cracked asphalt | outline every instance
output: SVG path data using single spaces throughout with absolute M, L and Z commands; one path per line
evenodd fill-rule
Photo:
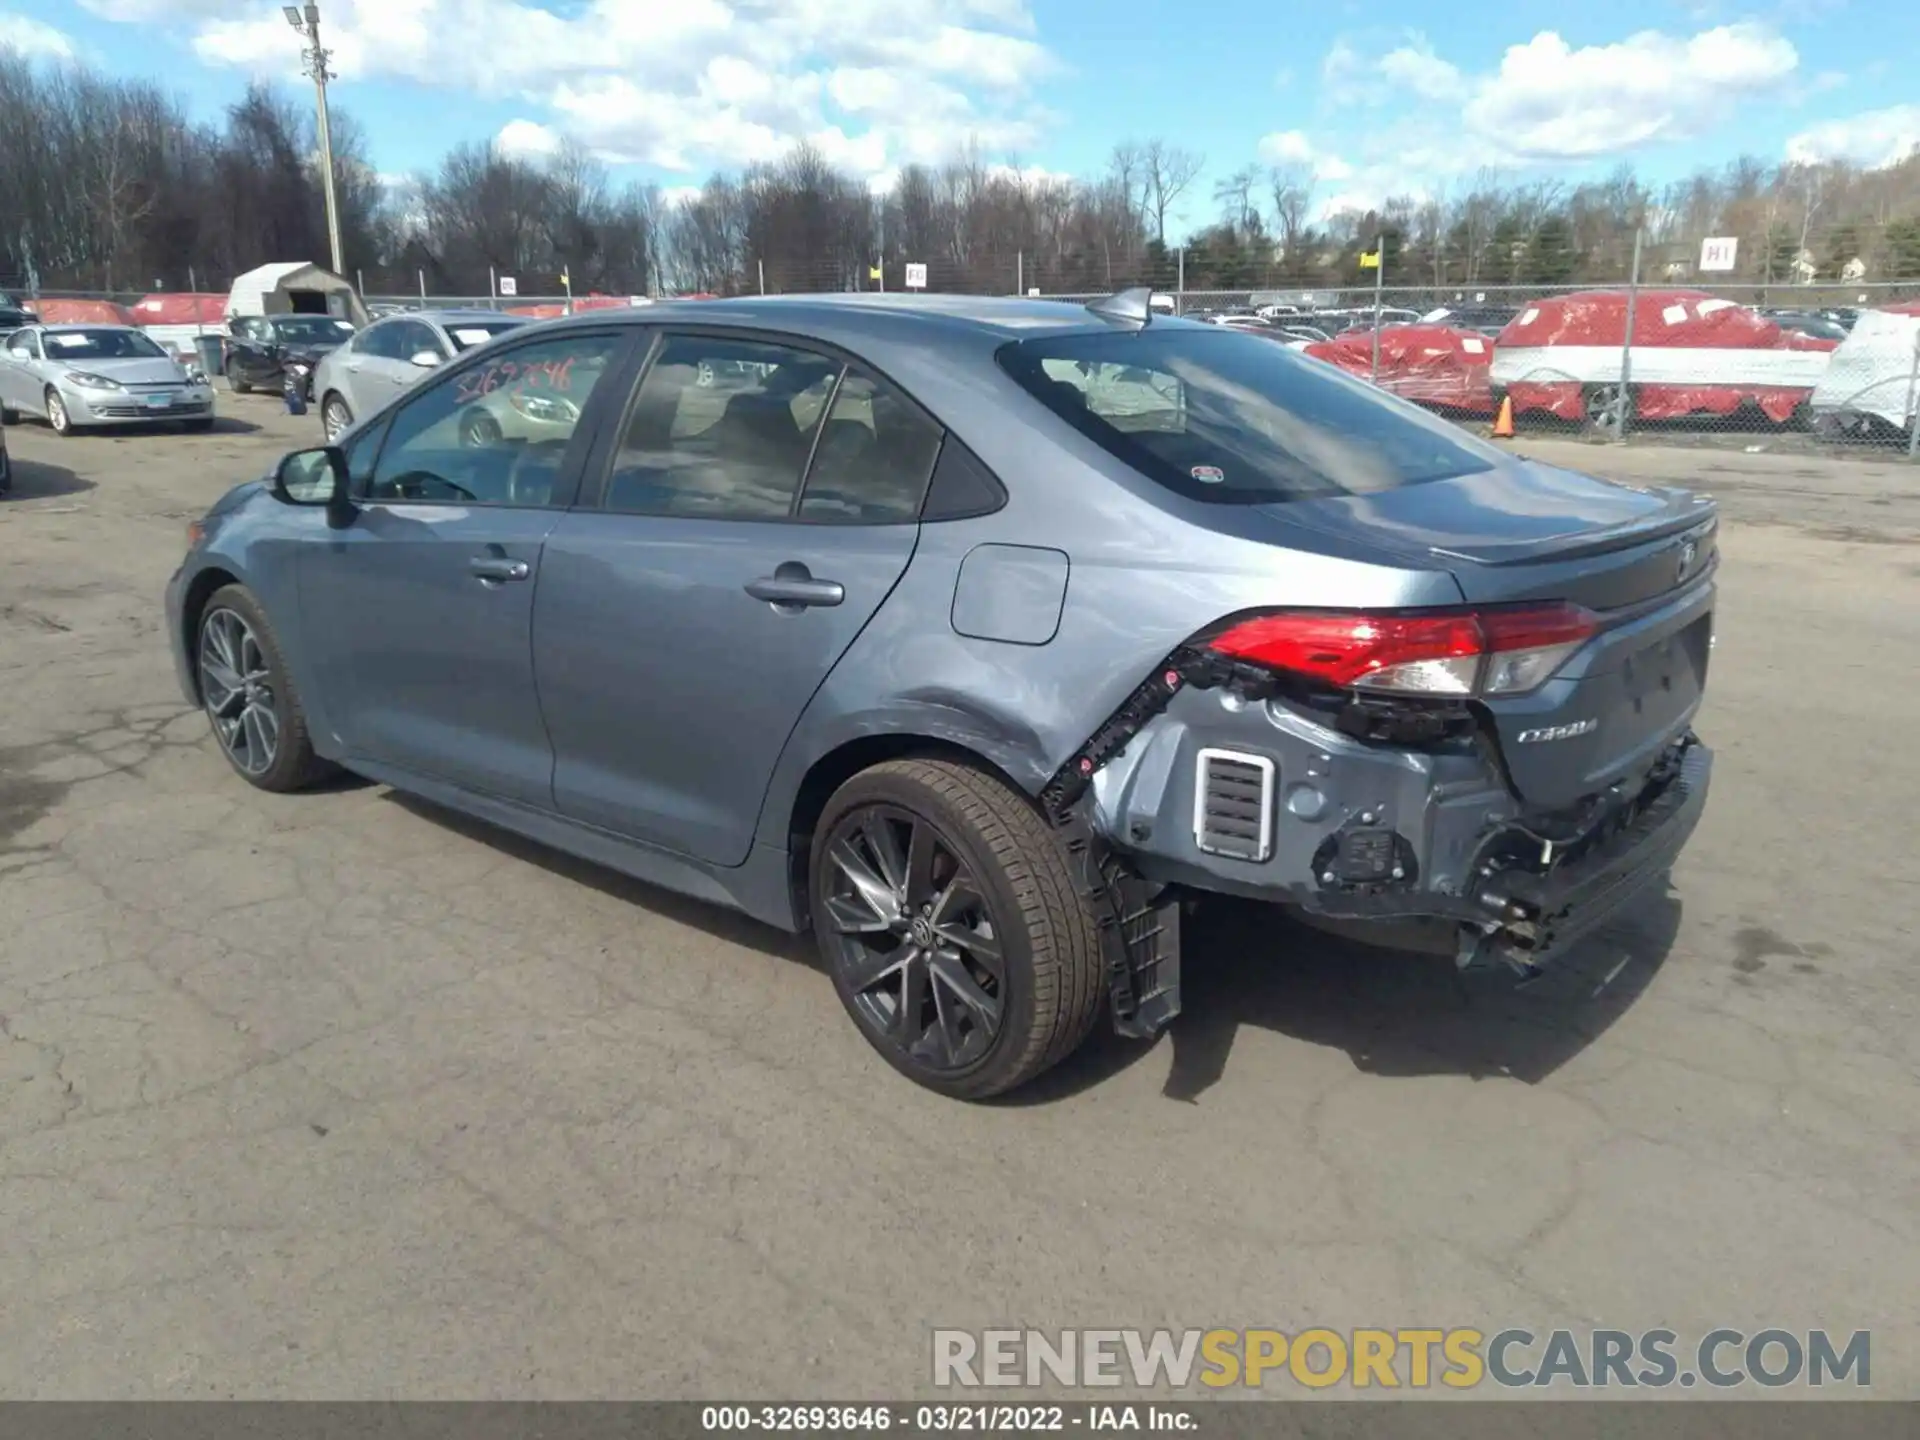
M 0 1397 L 901 1397 L 929 1391 L 930 1326 L 1457 1326 L 1871 1329 L 1874 1395 L 1920 1397 L 1920 905 L 1916 901 L 1920 468 L 1817 457 L 1521 441 L 1522 450 L 1631 479 L 1690 479 L 1721 496 L 1727 518 L 1720 639 L 1703 732 L 1719 753 L 1714 797 L 1672 889 L 1532 987 L 1331 942 L 1249 907 L 1215 906 L 1189 930 L 1187 1015 L 1152 1048 L 1103 1041 L 1012 1104 L 962 1107 L 911 1088 L 860 1043 L 802 944 L 363 784 L 270 798 L 232 777 L 173 685 L 159 603 L 188 518 L 318 427 L 255 400 L 226 400 L 219 433 L 58 440 L 36 425 L 10 430 L 18 491 L 0 505 L 0 1315 Z

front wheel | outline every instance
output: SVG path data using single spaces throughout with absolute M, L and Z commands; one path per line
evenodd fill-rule
M 288 792 L 307 786 L 332 769 L 311 747 L 305 716 L 277 640 L 256 600 L 244 586 L 228 585 L 211 596 L 198 622 L 195 650 L 196 672 L 203 706 L 226 759 L 247 782 L 267 792 Z
M 504 438 L 502 429 L 497 419 L 485 410 L 477 408 L 469 411 L 463 418 L 459 428 L 459 439 L 461 446 L 469 448 L 489 448 L 501 444 Z
M 55 433 L 64 438 L 69 438 L 77 432 L 77 427 L 72 420 L 62 397 L 56 389 L 49 387 L 45 393 L 45 404 L 48 423 Z
M 252 387 L 230 370 L 226 377 L 230 392 L 237 395 L 244 395 L 250 393 Z
M 820 950 L 843 1004 L 866 1039 L 895 1069 L 925 1087 L 954 1098 L 981 1099 L 1019 1087 L 1074 1052 L 1096 1021 L 1103 993 L 1097 928 L 1056 834 L 1024 797 L 983 771 L 945 761 L 900 759 L 875 766 L 851 778 L 831 799 L 814 834 L 809 875 L 811 915 Z
M 353 424 L 353 416 L 350 409 L 342 397 L 336 393 L 329 393 L 322 408 L 323 431 L 329 443 L 333 442 Z

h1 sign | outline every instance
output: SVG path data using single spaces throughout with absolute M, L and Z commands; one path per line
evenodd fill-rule
M 1711 237 L 1703 239 L 1698 269 L 1702 272 L 1729 272 L 1736 269 L 1737 237 Z

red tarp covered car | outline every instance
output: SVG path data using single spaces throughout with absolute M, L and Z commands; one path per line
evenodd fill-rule
M 625 308 L 633 305 L 651 303 L 643 297 L 616 296 L 595 294 L 573 298 L 572 314 L 608 308 Z M 531 319 L 557 318 L 569 313 L 565 302 L 509 307 L 506 313 Z
M 32 302 L 32 308 L 45 324 L 88 324 L 133 326 L 139 324 L 137 317 L 128 309 L 114 302 L 99 299 L 41 298 Z
M 136 323 L 143 326 L 196 326 L 211 330 L 224 329 L 226 312 L 229 296 L 225 293 L 166 292 L 146 295 L 131 307 Z
M 1411 324 L 1381 329 L 1378 382 L 1381 387 L 1425 406 L 1477 414 L 1491 414 L 1493 409 L 1490 374 L 1494 343 L 1476 332 L 1438 324 Z M 1305 346 L 1305 353 L 1364 379 L 1372 379 L 1373 331 L 1357 331 Z
M 1776 423 L 1784 423 L 1800 412 L 1824 373 L 1836 342 L 1800 336 L 1733 302 L 1696 290 L 1662 289 L 1639 292 L 1635 306 L 1629 383 L 1635 418 L 1668 419 L 1694 414 L 1728 415 L 1745 406 L 1754 406 Z M 1495 394 L 1511 397 L 1515 412 L 1542 411 L 1570 420 L 1599 421 L 1611 412 L 1619 393 L 1628 306 L 1625 292 L 1590 291 L 1532 301 L 1498 334 L 1491 376 Z

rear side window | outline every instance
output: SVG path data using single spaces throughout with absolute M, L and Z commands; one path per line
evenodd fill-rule
M 714 518 L 767 519 L 788 517 L 813 449 L 814 437 L 842 369 L 838 362 L 820 354 L 776 344 L 674 334 L 666 339 L 640 386 L 613 468 L 604 508 L 618 512 Z
M 1144 330 L 1059 336 L 1012 343 L 999 350 L 999 363 L 1023 387 L 1123 462 L 1177 493 L 1201 501 L 1254 504 L 1378 492 L 1490 470 L 1500 454 L 1420 409 L 1264 338 L 1223 328 L 1149 327 Z
M 837 388 L 819 438 L 797 512 L 804 521 L 872 524 L 909 522 L 918 519 L 923 496 L 942 442 L 942 432 L 880 380 L 850 370 Z

